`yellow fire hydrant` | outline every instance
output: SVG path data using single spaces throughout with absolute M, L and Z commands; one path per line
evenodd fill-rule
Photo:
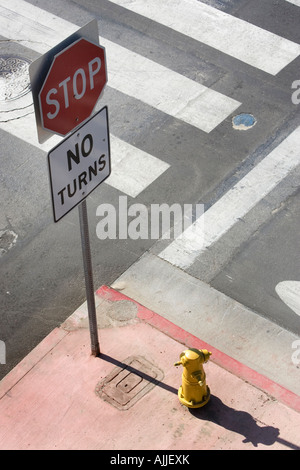
M 203 406 L 210 400 L 210 390 L 206 383 L 206 375 L 203 368 L 203 363 L 206 363 L 209 359 L 211 353 L 205 349 L 200 350 L 192 348 L 180 353 L 180 360 L 173 365 L 177 366 L 182 365 L 184 369 L 182 375 L 182 384 L 178 391 L 178 397 L 181 403 L 190 408 L 198 408 Z

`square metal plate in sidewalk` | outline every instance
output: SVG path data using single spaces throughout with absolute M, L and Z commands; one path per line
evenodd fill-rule
M 95 390 L 97 395 L 104 400 L 120 410 L 127 410 L 152 389 L 158 382 L 162 380 L 164 376 L 162 371 L 147 360 L 141 356 L 131 356 L 122 362 L 125 367 L 117 367 L 101 381 L 97 385 Z

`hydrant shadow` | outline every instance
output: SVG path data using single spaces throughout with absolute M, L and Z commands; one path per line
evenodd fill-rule
M 269 446 L 276 442 L 280 442 L 290 448 L 297 450 L 300 448 L 294 444 L 279 438 L 280 430 L 272 426 L 262 426 L 258 425 L 255 419 L 247 412 L 232 408 L 225 404 L 216 396 L 211 396 L 210 401 L 203 408 L 189 409 L 190 413 L 196 418 L 212 422 L 230 431 L 240 434 L 244 437 L 243 443 L 251 442 L 255 448 L 260 443 Z

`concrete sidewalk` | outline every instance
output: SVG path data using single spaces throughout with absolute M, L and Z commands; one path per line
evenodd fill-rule
M 195 450 L 291 450 L 300 449 L 300 400 L 299 396 L 213 347 L 134 300 L 111 288 L 103 286 L 96 293 L 96 300 L 101 356 L 96 358 L 90 355 L 90 340 L 86 304 L 82 305 L 67 321 L 48 336 L 16 367 L 0 383 L 0 449 L 101 450 L 115 451 L 124 450 L 190 451 Z M 211 360 L 204 366 L 212 396 L 209 403 L 202 408 L 190 410 L 179 402 L 177 392 L 181 382 L 182 369 L 173 365 L 186 347 L 207 348 L 212 352 Z

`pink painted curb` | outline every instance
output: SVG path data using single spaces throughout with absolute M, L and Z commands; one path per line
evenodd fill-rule
M 107 286 L 101 286 L 96 292 L 97 296 L 110 301 L 119 301 L 124 300 L 133 302 L 137 307 L 137 316 L 140 320 L 145 322 L 187 347 L 193 347 L 199 349 L 207 349 L 212 353 L 211 360 L 218 365 L 259 389 L 262 390 L 284 404 L 300 413 L 300 397 L 292 392 L 236 360 L 210 345 L 164 318 L 140 304 L 136 301 L 117 291 Z

